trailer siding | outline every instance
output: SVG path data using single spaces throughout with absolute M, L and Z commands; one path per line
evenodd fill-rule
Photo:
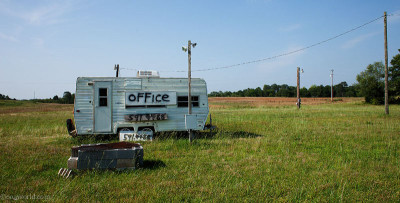
M 83 134 L 102 134 L 94 132 L 94 113 L 95 105 L 94 82 L 112 82 L 110 93 L 111 99 L 112 133 L 117 133 L 118 128 L 129 127 L 134 127 L 136 132 L 138 127 L 143 126 L 153 126 L 156 131 L 186 131 L 185 120 L 185 116 L 188 112 L 188 107 L 177 107 L 177 105 L 167 105 L 164 107 L 152 107 L 148 108 L 140 107 L 127 107 L 125 102 L 126 92 L 134 91 L 167 92 L 176 92 L 176 97 L 188 95 L 187 78 L 116 78 L 108 77 L 104 78 L 94 77 L 82 77 L 77 79 L 75 101 L 74 115 L 76 127 L 78 135 Z M 198 123 L 202 125 L 196 130 L 199 130 L 203 128 L 207 119 L 209 111 L 206 83 L 203 79 L 192 78 L 192 96 L 199 96 L 199 107 L 192 107 L 192 114 L 197 115 Z M 150 114 L 152 113 L 167 113 L 168 119 L 166 120 L 141 122 L 129 122 L 125 121 L 125 115 L 134 114 Z

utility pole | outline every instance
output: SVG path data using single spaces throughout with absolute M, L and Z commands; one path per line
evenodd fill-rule
M 331 69 L 331 75 L 330 73 L 331 81 L 331 102 L 333 102 L 333 71 L 335 70 Z
M 120 76 L 119 75 L 119 64 L 117 64 L 114 66 L 114 70 L 116 70 L 116 77 Z
M 192 113 L 192 106 L 191 89 L 191 45 L 192 47 L 190 39 L 188 42 L 188 114 L 191 115 Z M 189 142 L 192 142 L 194 138 L 194 134 L 192 130 L 190 128 L 189 131 Z
M 384 12 L 384 40 L 385 58 L 385 114 L 389 114 L 388 93 L 388 53 L 387 36 L 387 14 L 388 13 Z
M 299 110 L 300 108 L 301 103 L 300 94 L 300 67 L 297 67 L 297 106 Z
M 191 90 L 191 47 L 192 45 L 190 39 L 188 42 L 188 113 L 189 115 L 192 114 L 192 107 Z M 189 138 L 190 140 L 190 137 Z
M 190 39 L 188 42 L 188 47 L 182 47 L 182 50 L 186 52 L 187 50 L 188 54 L 188 115 L 191 115 L 192 113 L 192 108 L 191 83 L 191 47 L 195 48 L 194 47 L 198 44 L 196 43 L 191 43 Z M 188 129 L 189 135 L 189 142 L 192 142 L 193 138 L 194 140 L 194 135 L 192 130 L 190 129 Z

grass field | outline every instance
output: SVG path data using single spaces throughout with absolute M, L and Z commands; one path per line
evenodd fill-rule
M 116 142 L 117 140 L 90 137 L 74 139 L 66 134 L 65 120 L 72 117 L 72 105 L 48 104 L 38 104 L 22 102 L 0 102 L 0 200 L 33 198 L 54 201 L 106 201 L 110 200 L 129 201 L 153 201 L 157 202 L 172 201 L 252 201 L 262 202 L 269 201 L 347 201 L 391 202 L 400 200 L 400 106 L 392 105 L 390 109 L 390 115 L 385 115 L 383 106 L 364 105 L 360 99 L 338 100 L 332 104 L 325 99 L 321 102 L 307 104 L 304 99 L 302 108 L 298 110 L 293 101 L 282 98 L 282 102 L 248 98 L 210 98 L 210 108 L 214 123 L 219 129 L 212 135 L 203 132 L 191 145 L 187 139 L 174 134 L 163 134 L 152 142 L 142 143 L 144 150 L 144 167 L 138 170 L 121 172 L 109 171 L 90 171 L 80 172 L 73 179 L 64 179 L 57 176 L 58 169 L 66 166 L 71 146 L 84 143 L 103 142 Z

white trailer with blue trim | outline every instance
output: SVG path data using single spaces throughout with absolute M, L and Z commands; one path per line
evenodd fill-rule
M 138 72 L 138 77 L 77 77 L 76 86 L 74 113 L 75 126 L 71 120 L 67 120 L 67 127 L 71 135 L 114 134 L 119 134 L 121 140 L 141 140 L 152 139 L 153 132 L 173 131 L 204 130 L 209 111 L 206 82 L 202 79 L 196 78 L 192 78 L 191 82 L 192 106 L 192 114 L 188 115 L 188 78 L 161 78 L 154 74 L 147 74 L 143 77 Z

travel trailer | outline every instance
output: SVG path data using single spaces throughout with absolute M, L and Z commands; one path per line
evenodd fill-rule
M 143 140 L 152 139 L 153 133 L 157 132 L 172 131 L 186 131 L 191 130 L 196 131 L 205 129 L 205 125 L 209 112 L 207 89 L 206 83 L 203 79 L 195 78 L 191 78 L 192 114 L 188 115 L 188 78 L 160 78 L 157 71 L 139 71 L 137 77 L 77 77 L 76 86 L 74 113 L 74 122 L 70 119 L 67 120 L 67 127 L 70 134 L 74 136 L 96 134 L 119 134 L 120 140 L 124 141 L 129 140 Z

